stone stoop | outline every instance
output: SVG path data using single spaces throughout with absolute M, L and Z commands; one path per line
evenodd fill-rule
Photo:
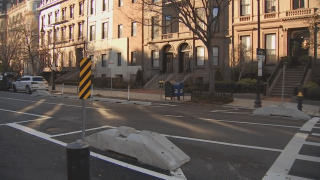
M 284 89 L 284 95 L 285 97 L 289 97 L 293 96 L 294 88 L 296 84 L 300 83 L 300 81 L 303 75 L 304 69 L 305 68 L 288 68 L 285 70 Z M 283 73 L 281 73 L 274 87 L 271 92 L 271 96 L 281 96 L 282 94 L 282 89 Z

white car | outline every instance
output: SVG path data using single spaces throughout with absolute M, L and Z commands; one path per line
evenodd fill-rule
M 13 91 L 16 92 L 19 90 L 25 90 L 26 92 L 26 93 L 30 94 L 33 92 L 31 91 L 40 90 L 47 90 L 48 92 L 49 88 L 48 83 L 43 77 L 39 76 L 24 76 L 14 82 L 13 85 Z

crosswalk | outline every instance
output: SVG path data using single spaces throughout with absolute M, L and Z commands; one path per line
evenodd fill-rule
M 288 179 L 295 180 L 304 180 L 319 179 L 320 155 L 320 138 L 317 138 L 320 134 L 312 132 L 320 127 L 316 126 L 320 119 L 316 117 L 311 119 L 307 122 L 300 128 L 300 132 L 296 133 L 294 137 L 291 140 L 264 177 L 263 180 L 275 180 L 273 179 L 282 180 Z

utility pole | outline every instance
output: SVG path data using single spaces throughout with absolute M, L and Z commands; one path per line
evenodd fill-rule
M 260 77 L 258 74 L 257 79 L 257 93 L 256 100 L 254 102 L 254 108 L 259 108 L 263 106 L 261 106 L 260 93 Z M 260 49 L 260 0 L 257 0 L 258 11 L 257 16 L 258 20 L 257 24 L 258 22 L 258 44 L 257 48 Z M 258 62 L 258 59 L 257 60 Z

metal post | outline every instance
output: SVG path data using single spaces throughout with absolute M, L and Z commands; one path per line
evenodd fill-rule
M 257 93 L 256 100 L 254 102 L 254 106 L 255 108 L 259 108 L 263 106 L 261 106 L 260 93 L 260 76 L 257 76 Z M 260 0 L 257 0 L 258 10 L 258 16 L 257 14 L 258 20 L 258 44 L 257 48 L 260 49 Z
M 113 68 L 110 68 L 111 78 L 111 96 L 112 94 L 112 70 L 111 69 Z
M 84 143 L 85 133 L 85 99 L 82 99 L 82 140 Z
M 162 102 L 162 88 L 158 88 L 160 89 L 160 99 Z
M 282 109 L 283 107 L 283 100 L 284 90 L 284 86 L 285 76 L 286 62 L 283 67 L 283 76 L 282 89 L 282 93 L 281 104 Z
M 62 90 L 61 91 L 63 96 L 64 83 L 62 85 Z
M 93 98 L 93 84 L 91 84 L 91 91 L 90 98 Z
M 312 65 L 312 69 L 314 67 L 317 60 L 317 48 L 318 50 L 317 45 L 317 27 L 318 23 L 316 22 L 315 21 L 314 34 L 314 59 Z
M 55 65 L 56 60 L 55 59 L 55 53 L 54 55 L 55 51 L 55 37 L 56 39 L 55 30 L 55 25 L 53 25 L 53 59 L 54 69 L 52 69 L 52 90 L 56 90 L 54 81 L 54 77 Z
M 127 100 L 130 101 L 129 93 L 130 89 L 130 85 L 128 83 L 128 95 Z

